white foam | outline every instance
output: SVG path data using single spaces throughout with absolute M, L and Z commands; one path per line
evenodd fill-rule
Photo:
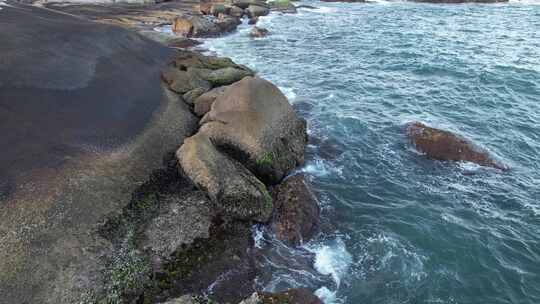
M 314 10 L 314 12 L 321 13 L 334 13 L 339 11 L 339 9 L 332 7 L 319 7 L 318 9 Z
M 535 5 L 540 5 L 540 0 L 509 0 L 509 3 L 518 4 Z
M 329 164 L 323 160 L 319 159 L 316 159 L 313 161 L 308 162 L 305 166 L 301 171 L 308 173 L 311 175 L 322 177 L 323 176 L 333 175 L 337 175 L 341 177 L 343 176 L 342 168 L 340 167 L 336 167 Z
M 336 296 L 336 291 L 332 291 L 327 288 L 327 287 L 324 286 L 316 290 L 314 294 L 318 297 L 326 304 L 333 304 L 340 303 L 339 299 Z
M 346 274 L 352 262 L 352 256 L 347 250 L 343 241 L 339 238 L 329 245 L 322 244 L 307 249 L 315 254 L 314 268 L 320 273 L 324 275 L 328 275 L 332 278 L 338 288 L 340 286 L 342 277 Z
M 294 93 L 294 89 L 286 87 L 278 87 L 281 91 L 287 98 L 289 101 L 289 102 L 293 103 L 297 96 L 295 92 Z
M 0 0 L 0 10 L 2 10 L 2 6 L 8 7 L 11 6 L 6 3 L 6 0 Z
M 261 227 L 262 226 L 256 225 L 252 227 L 252 236 L 254 241 L 255 247 L 260 249 L 263 248 L 263 245 L 265 241 L 264 233 Z

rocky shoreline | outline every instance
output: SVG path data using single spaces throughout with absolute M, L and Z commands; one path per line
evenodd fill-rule
M 190 38 L 217 36 L 235 30 L 242 18 L 248 18 L 252 24 L 270 12 L 295 13 L 297 7 L 287 1 L 268 3 L 258 0 L 236 0 L 229 3 L 162 3 L 155 6 L 130 6 L 45 4 L 46 9 L 17 4 L 0 14 L 28 14 L 32 18 L 52 14 L 60 25 L 84 24 L 79 33 L 70 33 L 45 23 L 42 30 L 57 30 L 61 41 L 97 27 L 95 40 L 101 43 L 104 58 L 119 51 L 127 63 L 152 71 L 147 90 L 153 94 L 140 98 L 157 102 L 151 105 L 153 116 L 140 118 L 142 131 L 121 138 L 126 144 L 109 147 L 114 152 L 97 155 L 62 155 L 62 164 L 46 175 L 32 173 L 31 177 L 43 184 L 39 191 L 22 192 L 18 186 L 1 197 L 0 206 L 10 220 L 4 218 L 0 231 L 6 232 L 0 252 L 0 289 L 7 291 L 0 296 L 0 303 L 264 303 L 322 303 L 310 290 L 294 289 L 275 294 L 262 292 L 253 284 L 258 272 L 253 251 L 252 224 L 265 224 L 278 239 L 291 246 L 298 246 L 315 236 L 320 227 L 319 206 L 303 175 L 294 173 L 304 162 L 307 141 L 307 122 L 298 115 L 282 92 L 273 84 L 257 76 L 256 72 L 227 58 L 206 55 L 188 48 L 198 43 Z M 433 129 L 418 123 L 408 127 L 407 132 L 414 144 L 431 158 L 443 160 L 466 160 L 502 169 L 488 154 L 474 150 L 469 143 L 441 130 Z M 86 85 L 68 81 L 77 70 L 61 70 L 63 83 L 45 89 L 69 91 Z M 108 89 L 110 73 L 107 69 L 102 76 L 94 69 L 96 81 L 103 80 L 97 87 L 95 99 Z M 153 28 L 168 24 L 179 37 L 174 38 L 155 32 Z M 124 99 L 130 99 L 129 90 L 141 84 L 141 79 L 126 79 Z M 452 151 L 440 151 L 429 147 L 441 146 L 441 137 L 445 145 L 456 146 Z M 119 42 L 102 36 L 107 31 L 128 40 Z M 16 91 L 22 82 L 13 84 L 12 99 L 27 98 Z M 263 29 L 254 27 L 253 37 L 261 37 L 269 33 Z M 126 49 L 153 50 L 149 53 L 123 54 Z M 133 117 L 131 112 L 116 116 L 128 122 Z M 132 34 L 133 30 L 154 41 Z M 74 51 L 68 46 L 65 57 Z M 75 49 L 79 51 L 79 41 L 74 41 Z M 138 98 L 145 93 L 132 92 Z M 122 78 L 130 72 L 122 70 Z M 160 58 L 148 58 L 158 53 Z M 465 151 L 467 155 L 454 156 Z

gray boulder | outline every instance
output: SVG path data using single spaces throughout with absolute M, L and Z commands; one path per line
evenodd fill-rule
M 264 7 L 268 7 L 268 3 L 267 5 L 266 1 L 260 0 L 233 0 L 232 3 L 235 6 L 239 7 L 243 9 L 247 9 L 250 5 L 255 5 Z
M 200 132 L 208 136 L 213 143 L 229 152 L 233 157 L 243 163 L 259 178 L 266 183 L 276 184 L 297 166 L 303 164 L 305 147 L 307 140 L 306 121 L 298 117 L 285 96 L 275 85 L 263 79 L 255 77 L 245 77 L 244 79 L 229 86 L 225 92 L 216 98 L 211 110 L 202 118 Z
M 246 10 L 245 10 L 247 15 L 251 18 L 257 17 L 264 16 L 268 15 L 270 13 L 270 9 L 264 6 L 255 5 L 251 4 L 251 6 L 250 4 Z
M 201 117 L 205 115 L 206 113 L 210 111 L 212 105 L 216 98 L 220 95 L 226 90 L 227 86 L 222 86 L 213 89 L 203 94 L 196 99 L 194 103 L 194 110 L 195 114 Z
M 196 186 L 206 192 L 213 202 L 227 215 L 235 219 L 246 220 L 252 220 L 260 222 L 267 222 L 273 209 L 272 199 L 266 189 L 265 185 L 239 163 L 217 150 L 209 139 L 203 134 L 199 133 L 187 139 L 177 152 L 177 157 L 183 170 Z
M 249 76 L 253 76 L 253 72 L 235 68 L 231 67 L 219 69 L 213 71 L 208 74 L 206 79 L 215 86 L 229 85 L 235 82 L 239 81 L 245 77 Z

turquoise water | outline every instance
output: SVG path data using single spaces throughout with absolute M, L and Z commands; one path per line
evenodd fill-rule
M 324 232 L 302 248 L 288 248 L 278 243 L 264 231 L 254 231 L 263 255 L 260 262 L 266 271 L 257 282 L 268 290 L 302 286 L 312 288 L 328 303 L 484 303 L 540 303 L 540 6 L 532 2 L 489 5 L 441 5 L 383 2 L 364 4 L 333 4 L 309 2 L 319 10 L 302 9 L 298 15 L 274 15 L 262 19 L 259 25 L 270 30 L 272 36 L 255 40 L 248 37 L 249 28 L 245 25 L 238 33 L 209 41 L 205 47 L 255 68 L 261 75 L 277 84 L 308 120 L 310 134 L 317 139 L 308 149 L 308 161 L 304 169 L 323 207 Z M 512 169 L 505 173 L 465 163 L 455 164 L 428 160 L 409 146 L 403 132 L 404 123 L 417 120 L 458 133 L 487 149 Z

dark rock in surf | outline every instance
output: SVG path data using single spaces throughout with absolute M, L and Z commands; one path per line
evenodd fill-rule
M 415 122 L 407 125 L 406 133 L 414 147 L 420 152 L 425 154 L 428 158 L 445 161 L 465 161 L 475 163 L 482 166 L 492 167 L 503 170 L 507 170 L 509 168 L 500 164 L 493 159 L 488 152 L 476 147 L 473 143 L 454 134 L 448 131 L 438 129 L 427 126 L 419 122 Z
M 258 27 L 253 27 L 253 28 L 250 32 L 250 36 L 254 38 L 261 38 L 266 36 L 270 33 L 269 32 L 267 29 Z
M 313 6 L 307 5 L 300 5 L 295 7 L 297 8 L 295 9 L 318 9 L 318 8 Z
M 274 201 L 275 208 L 274 215 L 271 226 L 277 237 L 279 239 L 291 245 L 299 245 L 311 239 L 318 230 L 320 223 L 320 210 L 317 201 L 306 183 L 304 175 L 300 174 L 288 178 L 273 189 L 272 194 Z
M 250 19 L 249 17 L 248 23 L 249 25 L 253 25 L 257 24 L 257 23 L 259 19 L 258 17 L 251 17 Z
M 251 297 L 238 304 L 276 304 L 280 303 L 295 304 L 323 304 L 323 302 L 309 290 L 304 288 L 300 288 L 296 289 L 290 289 L 286 291 L 279 293 L 258 292 L 253 294 Z

